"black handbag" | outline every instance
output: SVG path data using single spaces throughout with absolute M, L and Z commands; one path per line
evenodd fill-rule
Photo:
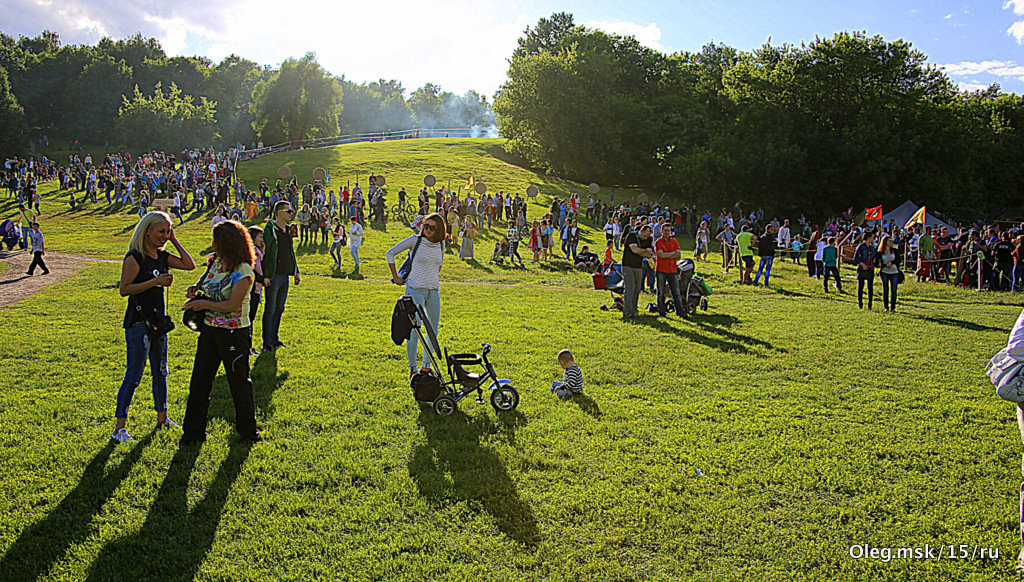
M 182 321 L 183 325 L 189 329 L 196 332 L 201 331 L 204 325 L 206 310 L 186 310 L 183 312 Z M 193 301 L 206 299 L 210 299 L 202 290 L 198 288 L 198 282 L 194 298 L 185 303 L 186 306 Z M 212 267 L 213 262 L 211 260 L 204 275 L 199 280 L 200 283 L 206 276 Z
M 175 324 L 169 315 L 159 316 L 145 312 L 140 305 L 136 304 L 136 309 L 144 316 L 147 335 L 151 338 L 159 337 L 167 334 L 175 328 Z

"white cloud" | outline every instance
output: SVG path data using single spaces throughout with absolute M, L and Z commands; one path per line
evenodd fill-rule
M 1016 38 L 1018 44 L 1024 44 L 1024 20 L 1020 20 L 1011 25 L 1006 32 L 1009 36 Z M 1024 15 L 1024 0 L 1006 0 L 1002 8 L 1005 10 L 1010 8 L 1015 15 Z
M 962 92 L 967 92 L 982 91 L 987 89 L 989 85 L 980 83 L 964 82 L 959 82 L 955 85 L 957 89 Z
M 1024 81 L 1024 65 L 1019 65 L 1014 62 L 997 61 L 993 60 L 980 62 L 962 62 L 954 64 L 937 65 L 951 76 L 974 76 L 982 74 L 996 77 L 1011 78 Z M 976 85 L 979 81 L 973 80 L 969 83 L 961 82 L 957 85 Z
M 1007 35 L 1012 36 L 1017 39 L 1019 44 L 1024 44 L 1024 21 L 1018 21 L 1013 24 L 1007 31 Z
M 584 23 L 584 27 L 602 30 L 605 32 L 617 34 L 623 36 L 633 36 L 641 44 L 652 49 L 665 53 L 671 52 L 661 42 L 662 36 L 662 32 L 659 26 L 655 23 L 644 25 L 628 21 L 616 21 L 612 22 L 593 21 Z
M 329 72 L 357 82 L 397 78 L 409 91 L 432 81 L 447 91 L 462 93 L 472 88 L 490 97 L 505 79 L 507 63 L 523 30 L 537 20 L 509 2 L 462 0 L 423 2 L 416 0 L 375 0 L 371 2 L 339 2 L 332 0 L 292 0 L 283 4 L 274 0 L 187 0 L 127 3 L 120 0 L 62 0 L 49 7 L 39 4 L 50 0 L 0 0 L 0 21 L 32 24 L 23 32 L 33 37 L 46 27 L 59 33 L 65 43 L 94 43 L 104 35 L 122 39 L 137 32 L 157 38 L 169 55 L 204 55 L 216 62 L 233 52 L 262 64 L 279 65 L 283 60 L 313 51 Z M 660 29 L 645 31 L 660 40 Z
M 952 75 L 976 75 L 980 73 L 986 73 L 995 74 L 991 71 L 998 70 L 1006 70 L 1007 68 L 1015 66 L 1015 62 L 993 61 L 973 62 L 965 61 L 954 64 L 947 64 L 939 65 L 940 68 Z

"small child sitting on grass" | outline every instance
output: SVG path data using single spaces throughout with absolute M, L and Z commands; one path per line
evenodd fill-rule
M 572 354 L 568 349 L 563 349 L 558 353 L 557 358 L 559 363 L 564 370 L 563 377 L 561 381 L 556 380 L 552 382 L 552 386 L 551 391 L 559 397 L 569 397 L 575 395 L 583 394 L 583 376 L 579 367 L 575 362 Z

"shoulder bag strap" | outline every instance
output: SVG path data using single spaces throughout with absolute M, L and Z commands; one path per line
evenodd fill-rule
M 409 270 L 405 277 L 406 281 L 407 281 L 413 267 L 414 263 L 414 258 L 417 251 L 424 237 L 420 234 L 417 238 L 417 241 L 409 256 Z

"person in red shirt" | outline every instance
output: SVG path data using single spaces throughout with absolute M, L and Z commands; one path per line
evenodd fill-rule
M 657 303 L 660 316 L 666 316 L 666 286 L 670 289 L 674 303 L 676 314 L 683 318 L 687 316 L 681 297 L 676 261 L 682 256 L 677 240 L 670 235 L 669 229 L 663 229 L 661 236 L 655 243 L 657 290 Z

